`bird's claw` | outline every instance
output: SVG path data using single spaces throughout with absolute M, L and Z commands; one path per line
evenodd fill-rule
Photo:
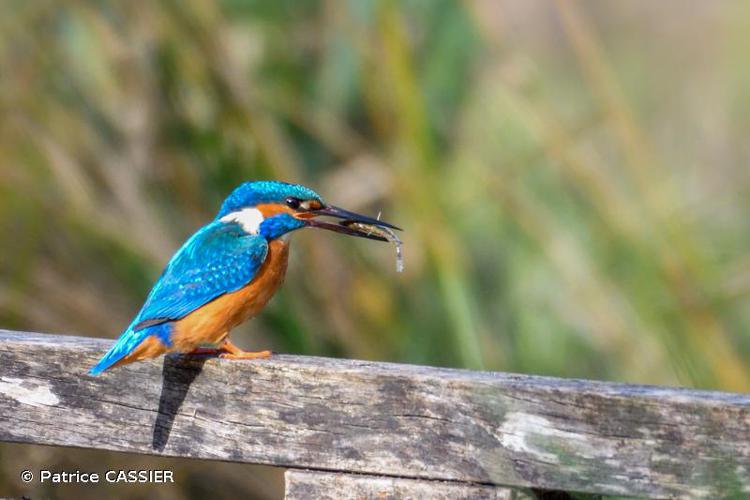
M 260 359 L 265 359 L 271 356 L 272 352 L 268 350 L 263 351 L 255 352 L 248 351 L 232 352 L 224 352 L 218 355 L 220 358 L 225 359 L 237 360 Z

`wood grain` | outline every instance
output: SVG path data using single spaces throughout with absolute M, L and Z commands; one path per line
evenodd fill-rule
M 750 495 L 750 396 L 745 395 L 379 363 L 281 355 L 259 361 L 195 360 L 173 357 L 129 365 L 93 378 L 85 374 L 112 341 L 0 331 L 0 440 L 244 462 L 406 478 L 455 481 L 610 494 L 662 497 L 741 497 Z
M 470 500 L 533 500 L 534 497 L 506 488 L 453 482 L 418 480 L 400 478 L 311 471 L 290 470 L 285 473 L 286 493 L 285 500 Z

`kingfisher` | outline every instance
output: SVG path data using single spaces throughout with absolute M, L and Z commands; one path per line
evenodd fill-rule
M 153 287 L 140 311 L 111 348 L 90 371 L 90 375 L 98 375 L 109 368 L 156 357 L 166 353 L 210 354 L 229 359 L 242 360 L 270 357 L 271 351 L 250 352 L 241 350 L 229 340 L 229 331 L 260 312 L 280 286 L 286 273 L 290 245 L 285 235 L 300 228 L 318 228 L 379 241 L 387 241 L 381 229 L 389 231 L 400 228 L 386 222 L 326 204 L 316 192 L 304 186 L 276 181 L 255 181 L 245 183 L 236 188 L 224 202 L 216 218 L 193 234 L 174 255 Z M 378 230 L 364 230 L 367 226 Z

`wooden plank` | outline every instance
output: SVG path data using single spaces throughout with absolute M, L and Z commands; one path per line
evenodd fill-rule
M 285 500 L 470 500 L 520 500 L 533 499 L 533 497 L 507 488 L 452 482 L 419 480 L 389 477 L 312 471 L 288 470 L 285 475 L 286 491 Z
M 112 341 L 6 332 L 0 334 L 0 440 L 93 448 L 393 476 L 612 494 L 661 497 L 684 496 L 712 498 L 750 495 L 750 395 L 731 394 L 345 360 L 280 355 L 262 361 L 191 360 L 174 357 L 127 366 L 95 378 L 85 374 Z

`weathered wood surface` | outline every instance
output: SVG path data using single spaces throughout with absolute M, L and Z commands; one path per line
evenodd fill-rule
M 470 500 L 533 500 L 533 496 L 514 491 L 507 488 L 451 482 L 419 480 L 389 477 L 310 471 L 290 470 L 285 473 L 285 500 Z
M 279 355 L 262 361 L 191 360 L 174 357 L 122 367 L 97 378 L 86 375 L 87 369 L 107 350 L 112 341 L 0 331 L 0 440 L 82 447 L 403 477 L 640 496 L 711 498 L 750 495 L 750 395 L 741 395 L 368 362 Z

